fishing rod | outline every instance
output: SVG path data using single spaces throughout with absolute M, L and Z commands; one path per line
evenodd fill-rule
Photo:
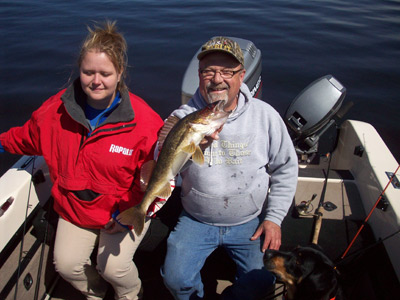
M 353 256 L 361 254 L 378 245 L 389 239 L 399 233 L 400 233 L 400 229 L 399 229 L 394 232 L 383 238 L 384 239 L 381 238 L 377 241 L 370 245 L 355 251 L 351 253 L 344 259 L 341 257 L 335 260 L 338 263 L 335 263 L 335 268 L 336 270 L 337 266 L 343 264 L 343 262 L 347 260 Z
M 32 175 L 34 170 L 35 160 L 35 155 L 33 158 L 25 163 L 25 165 L 27 165 L 31 162 L 32 162 L 31 181 L 28 191 L 26 208 L 25 213 L 25 219 L 23 227 L 22 237 L 21 240 L 19 256 L 17 272 L 17 277 L 14 295 L 14 300 L 18 300 L 17 297 L 19 285 L 18 282 L 19 282 L 19 278 L 21 275 L 21 264 L 24 246 L 24 242 L 26 231 L 27 222 L 26 221 L 28 217 L 28 212 L 30 205 L 29 201 L 31 193 L 32 185 Z
M 330 152 L 327 155 L 329 160 L 328 161 L 328 165 L 322 192 L 321 193 L 321 197 L 317 208 L 315 212 L 315 218 L 314 232 L 312 240 L 313 245 L 314 244 L 318 244 L 318 240 L 321 227 L 322 223 L 322 219 L 324 210 L 324 203 L 327 185 L 329 177 L 329 175 L 331 164 L 331 160 L 332 156 Z
M 322 223 L 322 219 L 324 210 L 330 211 L 335 209 L 337 207 L 333 203 L 329 202 L 325 202 L 325 198 L 326 190 L 328 182 L 330 170 L 331 168 L 332 154 L 337 144 L 338 138 L 337 134 L 336 139 L 332 144 L 332 149 L 325 155 L 328 159 L 328 165 L 326 173 L 322 192 L 321 193 L 321 197 L 317 208 L 314 215 L 315 219 L 314 226 L 314 233 L 312 239 L 312 244 L 317 244 L 319 236 Z M 338 111 L 326 126 L 319 134 L 316 139 L 317 141 L 321 135 L 330 127 L 335 124 L 336 126 L 336 130 L 338 130 L 338 120 L 342 119 L 345 114 L 350 110 L 354 103 L 352 101 L 347 103 L 342 107 Z
M 399 165 L 393 174 L 391 175 L 387 184 L 383 191 L 381 193 L 374 205 L 370 211 L 368 215 L 361 226 L 351 242 L 341 257 L 342 260 L 345 257 L 352 246 L 367 222 L 371 216 L 373 211 L 374 211 L 378 204 L 381 200 L 387 189 L 393 180 L 396 174 L 400 167 L 400 163 Z

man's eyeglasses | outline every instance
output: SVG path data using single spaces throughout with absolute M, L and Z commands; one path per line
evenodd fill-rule
M 204 79 L 210 79 L 214 77 L 216 73 L 219 73 L 222 78 L 225 79 L 230 79 L 237 73 L 242 71 L 244 69 L 242 68 L 238 69 L 240 70 L 231 70 L 227 69 L 217 70 L 208 69 L 200 70 L 199 71 L 201 75 Z

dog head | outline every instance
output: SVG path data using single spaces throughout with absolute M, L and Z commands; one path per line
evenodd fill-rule
M 308 247 L 296 247 L 293 251 L 287 252 L 271 250 L 267 250 L 264 256 L 264 264 L 265 268 L 275 274 L 278 280 L 284 283 L 287 287 L 289 299 L 330 299 L 334 297 L 337 290 L 338 284 L 337 273 L 332 262 L 320 249 L 316 244 Z

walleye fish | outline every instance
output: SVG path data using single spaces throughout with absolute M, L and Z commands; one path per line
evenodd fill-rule
M 194 162 L 200 164 L 204 164 L 204 158 L 203 153 L 199 146 L 200 143 L 205 136 L 209 136 L 224 124 L 230 113 L 223 110 L 225 101 L 221 100 L 213 103 L 180 119 L 174 116 L 170 116 L 166 121 L 161 131 L 159 139 L 159 146 L 161 149 L 157 162 L 150 161 L 143 165 L 141 171 L 141 183 L 145 193 L 141 203 L 124 211 L 117 216 L 117 220 L 122 224 L 127 225 L 133 225 L 136 234 L 140 235 L 143 231 L 146 214 L 148 209 L 151 204 L 157 197 L 165 199 L 171 195 L 171 189 L 170 180 L 174 178 L 185 164 L 191 157 Z

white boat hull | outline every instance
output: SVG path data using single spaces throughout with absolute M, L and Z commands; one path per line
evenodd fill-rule
M 12 203 L 0 218 L 0 253 L 16 232 L 39 203 L 43 207 L 50 197 L 52 184 L 49 175 L 48 168 L 42 156 L 29 157 L 31 156 L 24 156 L 14 164 L 0 179 L 0 205 L 7 202 L 10 197 L 14 199 Z M 42 172 L 45 181 L 37 184 L 32 184 L 32 176 L 40 177 Z
M 388 183 L 389 179 L 386 172 L 395 172 L 399 164 L 394 157 L 374 127 L 367 123 L 359 121 L 347 120 L 342 124 L 337 148 L 333 154 L 331 169 L 349 170 L 354 177 L 358 188 L 366 215 L 368 215 Z M 395 188 L 391 183 L 385 191 L 384 196 L 389 205 L 386 211 L 375 209 L 372 213 L 368 223 L 372 229 L 376 239 L 383 239 L 394 233 L 400 229 L 400 188 Z M 383 242 L 397 275 L 400 281 L 400 257 L 399 253 L 400 245 L 400 234 L 397 234 Z M 364 149 L 362 156 L 354 154 L 355 150 L 360 146 Z

